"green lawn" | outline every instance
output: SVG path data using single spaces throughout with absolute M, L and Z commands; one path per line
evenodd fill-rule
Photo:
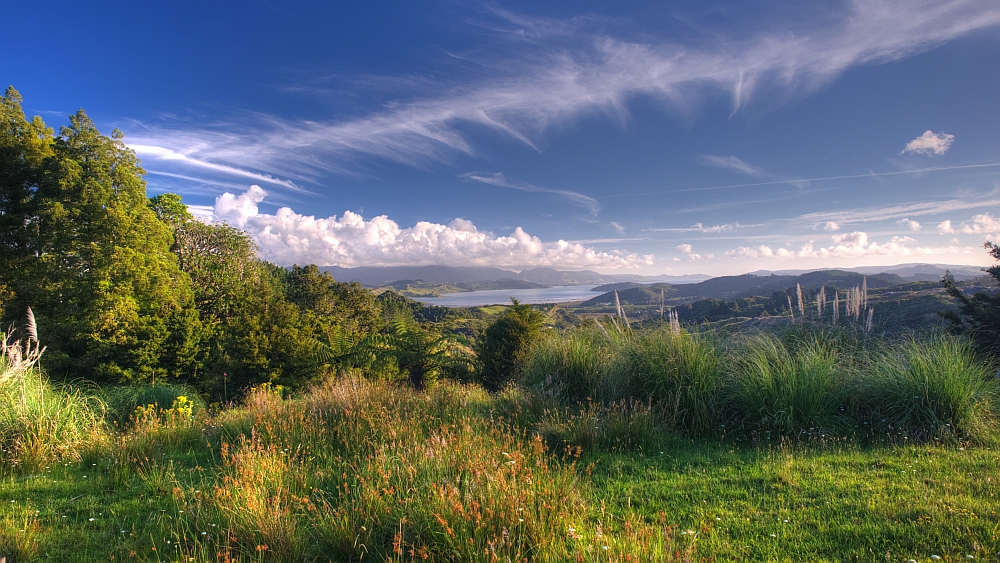
M 664 519 L 696 534 L 698 556 L 724 561 L 928 561 L 934 554 L 948 561 L 966 560 L 969 555 L 979 560 L 1000 560 L 1000 490 L 997 486 L 999 456 L 994 450 L 951 447 L 829 446 L 741 448 L 680 442 L 650 455 L 602 455 L 595 464 L 590 495 L 593 503 L 611 510 L 640 512 L 649 522 Z

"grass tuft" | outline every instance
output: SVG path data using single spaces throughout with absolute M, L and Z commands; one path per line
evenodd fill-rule
M 864 373 L 862 381 L 861 405 L 873 424 L 882 428 L 889 427 L 908 433 L 911 439 L 950 438 L 987 439 L 994 433 L 997 403 L 1000 393 L 1000 383 L 988 364 L 977 358 L 970 341 L 944 334 L 921 337 L 911 337 L 874 355 Z

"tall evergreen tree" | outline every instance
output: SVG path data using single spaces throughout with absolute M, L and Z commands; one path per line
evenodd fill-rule
M 49 347 L 48 368 L 57 373 L 106 380 L 154 379 L 157 375 L 176 375 L 197 369 L 193 351 L 196 347 L 198 317 L 194 312 L 190 279 L 179 269 L 176 256 L 170 252 L 171 230 L 148 208 L 143 172 L 133 151 L 126 147 L 120 130 L 104 137 L 82 109 L 70 118 L 70 125 L 51 138 L 40 119 L 26 121 L 19 96 L 11 87 L 2 100 L 3 185 L 4 233 L 5 283 L 14 296 L 5 311 L 12 316 L 30 305 L 39 317 L 40 335 Z

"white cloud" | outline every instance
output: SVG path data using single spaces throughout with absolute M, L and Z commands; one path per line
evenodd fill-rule
M 732 250 L 726 251 L 726 255 L 734 257 L 759 258 L 763 257 L 767 258 L 775 256 L 775 253 L 771 247 L 766 245 L 761 245 L 757 247 L 749 247 L 741 246 Z
M 912 220 L 908 218 L 903 218 L 895 223 L 904 226 L 910 230 L 914 232 L 920 231 L 922 227 L 920 223 L 916 221 Z
M 747 175 L 757 177 L 765 176 L 766 174 L 762 169 L 746 162 L 735 156 L 700 155 L 699 159 L 704 165 L 728 169 Z
M 683 243 L 674 248 L 677 251 L 684 254 L 691 254 L 693 249 L 691 244 Z
M 946 220 L 938 224 L 938 232 L 942 234 L 954 234 L 955 230 L 952 225 L 952 223 L 950 220 Z
M 705 255 L 696 253 L 687 254 L 687 258 L 692 261 L 705 260 L 712 259 L 716 256 L 713 254 L 709 254 Z
M 201 205 L 186 205 L 188 212 L 197 219 L 204 221 L 213 219 L 213 206 Z
M 831 232 L 838 231 L 840 230 L 840 226 L 837 222 L 833 221 L 828 221 L 823 225 L 824 230 Z
M 600 209 L 600 205 L 598 201 L 592 197 L 571 191 L 538 187 L 528 184 L 524 184 L 508 181 L 502 173 L 490 173 L 486 174 L 474 173 L 461 174 L 460 177 L 495 186 L 529 192 L 546 193 L 558 195 L 568 199 L 572 202 L 587 208 L 590 215 L 595 217 Z
M 346 171 L 361 154 L 413 165 L 477 152 L 468 134 L 471 129 L 487 129 L 531 147 L 539 147 L 546 131 L 586 115 L 602 112 L 618 120 L 627 119 L 629 101 L 639 97 L 654 100 L 671 109 L 688 114 L 717 91 L 729 94 L 734 112 L 748 105 L 761 90 L 785 99 L 815 91 L 852 67 L 902 59 L 1000 22 L 1000 6 L 993 0 L 852 0 L 844 7 L 793 23 L 779 17 L 761 23 L 754 34 L 714 37 L 709 41 L 681 43 L 658 42 L 638 33 L 639 40 L 613 34 L 598 19 L 590 26 L 530 25 L 535 35 L 485 60 L 464 60 L 471 70 L 464 81 L 427 88 L 425 95 L 393 102 L 366 116 L 330 120 L 294 121 L 258 114 L 245 114 L 234 122 L 205 124 L 176 123 L 161 127 L 131 127 L 129 138 L 139 152 L 161 163 L 208 168 L 237 175 L 258 174 L 258 181 L 279 182 L 273 175 L 300 178 L 320 170 Z M 932 152 L 944 144 L 915 147 Z M 248 170 L 268 170 L 266 175 Z
M 734 223 L 710 226 L 706 226 L 700 222 L 689 227 L 671 228 L 648 228 L 643 230 L 651 232 L 688 232 L 711 233 L 721 233 L 735 230 L 741 226 L 738 222 Z
M 802 215 L 798 220 L 809 225 L 831 221 L 841 224 L 848 223 L 870 222 L 937 214 L 952 211 L 988 207 L 1000 205 L 1000 199 L 959 199 L 917 202 L 884 207 L 860 208 L 829 212 L 819 212 Z
M 972 234 L 991 234 L 1000 231 L 1000 219 L 993 217 L 988 213 L 984 213 L 973 216 L 971 224 L 967 223 L 963 224 L 962 228 L 962 232 Z
M 213 210 L 213 218 L 240 227 L 250 234 L 259 246 L 262 257 L 281 265 L 308 264 L 352 266 L 393 265 L 418 265 L 545 266 L 570 268 L 593 267 L 611 269 L 633 268 L 654 263 L 651 255 L 641 256 L 620 251 L 601 252 L 577 243 L 562 241 L 544 242 L 517 227 L 508 237 L 479 231 L 471 221 L 456 218 L 449 226 L 423 221 L 404 229 L 385 215 L 366 220 L 359 214 L 347 211 L 340 217 L 319 218 L 299 214 L 284 206 L 273 215 L 260 212 L 258 206 L 268 194 L 258 186 L 252 186 L 248 191 L 238 196 L 227 192 L 217 198 Z
M 955 138 L 954 135 L 942 133 L 935 133 L 928 129 L 920 136 L 906 144 L 900 154 L 910 153 L 928 155 L 943 155 L 949 149 Z
M 740 247 L 726 252 L 727 255 L 736 258 L 769 258 L 790 259 L 819 258 L 823 259 L 838 258 L 856 258 L 914 256 L 921 256 L 956 253 L 964 250 L 955 246 L 941 247 L 924 247 L 912 246 L 918 241 L 910 237 L 895 236 L 885 243 L 870 241 L 867 233 L 860 231 L 831 236 L 833 244 L 826 246 L 818 246 L 813 242 L 806 243 L 797 252 L 781 248 L 774 250 L 765 244 L 758 247 Z
M 621 225 L 615 221 L 611 221 L 609 225 L 613 227 L 618 234 L 621 234 L 625 232 L 625 228 Z
M 129 143 L 129 148 L 133 149 L 137 155 L 165 161 L 175 161 L 192 167 L 205 169 L 228 175 L 247 178 L 258 181 L 285 187 L 297 192 L 309 194 L 313 193 L 299 187 L 292 181 L 273 177 L 268 174 L 259 173 L 230 166 L 193 158 L 188 155 L 165 147 Z M 173 177 L 198 181 L 206 181 L 201 179 L 186 178 L 182 175 L 172 174 Z M 152 172 L 153 174 L 168 175 L 168 173 L 160 172 Z

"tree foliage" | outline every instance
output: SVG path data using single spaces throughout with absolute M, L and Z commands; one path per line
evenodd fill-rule
M 41 339 L 50 347 L 44 365 L 53 375 L 114 382 L 137 380 L 160 382 L 165 377 L 191 382 L 220 397 L 225 384 L 230 391 L 267 381 L 291 385 L 320 377 L 329 370 L 331 341 L 339 341 L 347 348 L 384 326 L 380 302 L 360 285 L 338 283 L 314 266 L 287 270 L 259 259 L 254 241 L 245 232 L 225 224 L 201 222 L 191 215 L 179 196 L 165 193 L 147 199 L 143 168 L 118 131 L 104 137 L 81 109 L 57 135 L 38 118 L 26 119 L 17 91 L 10 87 L 0 101 L 0 308 L 4 323 L 20 322 L 28 305 L 37 313 Z
M 970 331 L 977 345 L 982 351 L 995 355 L 1000 353 L 1000 292 L 979 291 L 970 296 L 965 295 L 957 285 L 950 272 L 946 272 L 943 283 L 948 293 L 958 301 L 959 307 L 957 312 L 953 311 L 944 314 L 955 326 Z M 984 246 L 994 260 L 1000 260 L 1000 245 L 987 241 Z M 1000 283 L 1000 263 L 984 270 L 996 281 Z
M 512 300 L 512 306 L 498 316 L 494 322 L 488 326 L 479 340 L 476 347 L 480 377 L 483 385 L 492 392 L 498 391 L 520 378 L 524 357 L 531 345 L 537 338 L 543 322 L 543 315 L 529 305 L 521 304 L 516 300 Z
M 384 332 L 372 335 L 360 341 L 353 349 L 348 356 L 351 362 L 382 373 L 395 371 L 407 380 L 414 389 L 422 390 L 434 386 L 443 372 L 455 366 L 468 364 L 472 352 L 447 335 L 443 335 L 435 331 L 426 329 L 402 319 L 397 319 L 389 323 Z
M 60 373 L 86 373 L 98 380 L 127 380 L 192 369 L 191 350 L 198 331 L 190 280 L 180 272 L 175 255 L 170 252 L 171 232 L 148 207 L 143 172 L 133 151 L 126 147 L 118 130 L 109 137 L 101 135 L 83 109 L 70 117 L 70 124 L 53 137 L 38 118 L 26 120 L 18 93 L 9 87 L 2 102 L 3 181 L 0 190 L 3 212 L 3 284 L 12 294 L 4 312 L 14 318 L 31 305 L 38 316 L 43 336 L 49 344 L 48 368 Z

